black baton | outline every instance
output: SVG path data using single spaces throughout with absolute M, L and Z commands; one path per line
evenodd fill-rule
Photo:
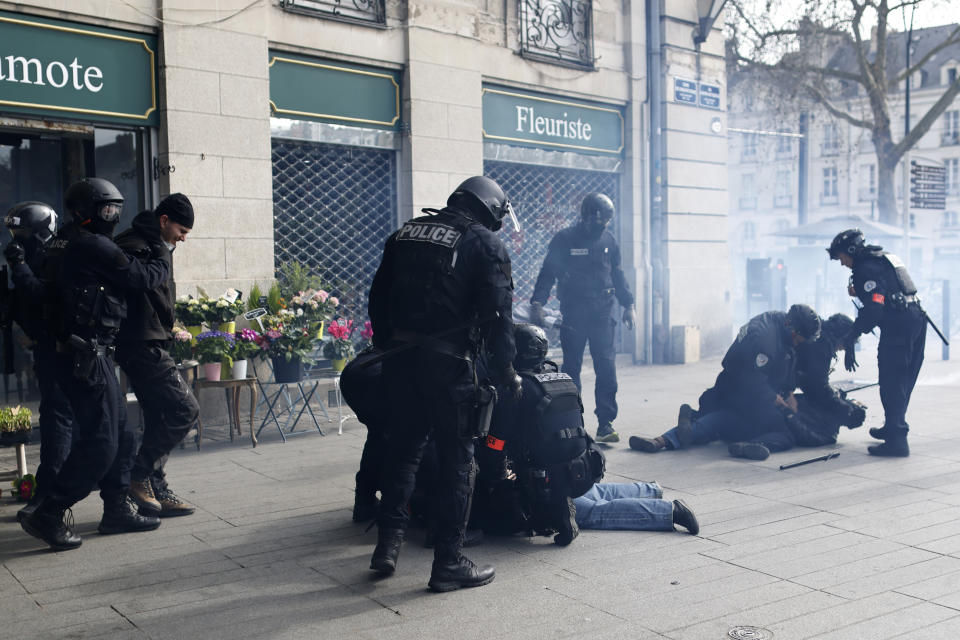
M 785 465 L 780 465 L 779 469 L 782 470 L 789 469 L 819 461 L 826 461 L 839 456 L 841 452 L 835 451 L 826 455 L 808 459 Z

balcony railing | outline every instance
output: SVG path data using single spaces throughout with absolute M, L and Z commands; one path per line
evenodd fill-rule
M 287 11 L 349 22 L 386 27 L 385 0 L 282 0 L 282 8 Z
M 839 203 L 839 198 L 837 194 L 826 194 L 822 193 L 820 196 L 820 205 L 835 205 Z
M 876 189 L 872 187 L 864 187 L 858 189 L 858 200 L 861 202 L 868 202 L 874 200 L 876 197 Z
M 746 196 L 739 198 L 739 208 L 742 210 L 755 210 L 757 207 L 757 196 Z
M 792 207 L 792 195 L 774 195 L 774 207 L 779 208 L 787 208 Z
M 943 133 L 941 139 L 941 146 L 949 146 L 960 145 L 960 131 L 949 131 Z
M 592 0 L 519 0 L 520 34 L 520 53 L 525 57 L 567 66 L 594 69 L 592 19 Z

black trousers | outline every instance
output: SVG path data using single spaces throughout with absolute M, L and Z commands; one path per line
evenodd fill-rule
M 429 436 L 435 441 L 439 466 L 436 493 L 437 534 L 434 557 L 445 560 L 459 557 L 469 514 L 475 476 L 473 438 L 459 435 L 457 427 L 462 405 L 469 401 L 474 385 L 472 363 L 450 357 L 418 351 L 411 354 L 398 355 L 384 362 L 383 379 L 391 409 L 397 420 L 388 437 L 388 460 L 378 521 L 379 531 L 405 530 L 409 521 L 408 503 L 415 487 L 417 471 Z
M 615 321 L 611 316 L 611 304 L 596 308 L 586 305 L 580 307 L 566 303 L 562 307 L 563 324 L 560 333 L 560 338 L 563 355 L 562 371 L 571 377 L 579 390 L 582 390 L 580 376 L 585 348 L 588 342 L 596 378 L 595 383 L 595 413 L 600 423 L 613 422 L 618 414 L 616 395 L 618 388 L 615 363 L 614 338 Z
M 357 500 L 362 503 L 373 503 L 377 490 L 382 490 L 384 466 L 389 458 L 389 452 L 386 426 L 376 422 L 370 421 L 366 423 L 367 435 L 361 456 L 360 467 L 355 477 Z
M 905 418 L 910 398 L 923 362 L 926 338 L 926 321 L 918 304 L 910 304 L 905 311 L 899 313 L 896 322 L 886 324 L 882 327 L 878 348 L 878 365 L 880 396 L 885 416 L 885 425 L 888 429 L 902 430 L 904 437 L 909 428 Z
M 162 466 L 171 450 L 179 444 L 196 421 L 199 414 L 199 405 L 189 387 L 182 378 L 173 360 L 159 342 L 141 342 L 137 343 L 125 343 L 118 346 L 117 361 L 127 376 L 141 407 L 144 419 L 142 441 L 133 463 L 132 478 L 139 480 L 152 476 L 154 480 L 162 483 L 164 479 Z
M 40 460 L 36 475 L 38 497 L 50 492 L 55 482 L 55 477 L 70 453 L 75 427 L 75 420 L 69 401 L 57 382 L 56 373 L 56 354 L 51 345 L 38 343 L 34 349 L 34 369 L 41 395 L 39 407 L 40 444 Z
M 76 420 L 72 449 L 60 468 L 49 496 L 60 505 L 68 507 L 85 498 L 99 482 L 104 503 L 110 504 L 126 499 L 130 484 L 130 471 L 136 451 L 136 435 L 127 427 L 125 402 L 119 388 L 112 359 L 100 356 L 95 359 L 92 373 L 85 380 L 73 376 L 73 354 L 68 352 L 56 354 L 56 379 L 68 400 Z

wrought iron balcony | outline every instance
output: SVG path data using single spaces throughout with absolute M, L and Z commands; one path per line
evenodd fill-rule
M 287 11 L 355 23 L 365 24 L 375 26 L 386 26 L 385 0 L 282 0 L 282 8 Z
M 519 35 L 521 55 L 533 59 L 569 66 L 594 69 L 592 19 L 592 0 L 520 0 L 519 5 L 520 30 Z

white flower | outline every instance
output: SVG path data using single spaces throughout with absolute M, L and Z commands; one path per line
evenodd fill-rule
M 221 298 L 217 301 L 216 306 L 219 308 L 223 308 L 228 307 L 230 303 L 226 300 Z
M 199 300 L 195 299 L 189 299 L 187 302 L 189 305 L 194 306 L 198 305 L 199 304 Z
M 303 315 L 303 313 L 304 313 L 302 308 L 300 308 L 296 310 L 296 315 L 299 317 Z
M 329 296 L 329 301 L 331 305 L 335 307 L 339 305 L 339 299 L 336 297 L 331 296 L 330 298 Z

